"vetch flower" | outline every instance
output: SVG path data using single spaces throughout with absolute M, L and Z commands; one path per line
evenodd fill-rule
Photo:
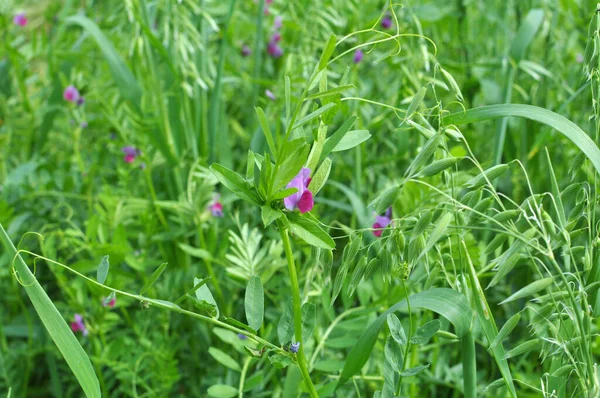
M 82 332 L 83 336 L 87 336 L 88 335 L 88 331 L 83 321 L 83 317 L 79 314 L 75 314 L 74 316 L 74 320 L 71 324 L 71 328 L 73 332 Z
M 241 333 L 238 333 L 237 335 L 240 340 L 246 340 L 247 338 L 247 336 Z
M 290 351 L 293 353 L 297 353 L 299 349 L 300 345 L 300 342 L 292 342 L 290 346 Z
M 356 64 L 360 63 L 362 60 L 364 55 L 361 49 L 357 49 L 355 52 L 353 59 L 353 62 Z
M 223 217 L 224 213 L 223 212 L 223 206 L 221 202 L 217 201 L 216 201 L 209 206 L 209 210 L 211 211 L 212 216 L 217 217 Z
M 275 95 L 271 90 L 267 89 L 265 91 L 265 95 L 270 99 L 274 101 L 276 100 L 276 96 Z
M 281 39 L 281 34 L 279 32 L 275 32 L 272 37 L 271 40 L 273 42 L 278 43 Z
M 274 20 L 274 28 L 277 29 L 281 29 L 282 27 L 282 17 L 280 16 L 276 16 Z
M 389 29 L 392 25 L 392 20 L 389 14 L 387 14 L 382 18 L 381 23 L 381 27 L 384 29 Z
M 252 51 L 250 47 L 247 45 L 243 45 L 241 49 L 241 54 L 243 57 L 247 57 L 251 55 Z
M 124 154 L 124 161 L 129 164 L 134 162 L 137 156 L 138 156 L 142 153 L 140 151 L 132 146 L 126 146 L 121 149 Z
M 107 301 L 109 297 L 103 299 L 102 302 L 102 306 L 105 307 L 114 308 L 114 307 L 116 303 L 116 297 L 117 296 L 113 297 L 108 301 Z
M 292 211 L 299 208 L 300 213 L 305 213 L 313 209 L 314 204 L 313 193 L 308 189 L 311 179 L 310 175 L 311 169 L 304 167 L 301 170 L 296 177 L 295 177 L 287 184 L 287 188 L 296 188 L 297 191 L 284 199 L 284 204 L 287 209 Z
M 22 27 L 26 26 L 28 21 L 26 15 L 23 13 L 19 13 L 15 15 L 13 19 L 14 24 L 19 26 Z
M 79 106 L 83 105 L 85 102 L 85 98 L 82 96 L 81 96 L 76 100 L 76 104 Z
M 283 55 L 283 51 L 282 49 L 277 42 L 272 38 L 269 42 L 267 46 L 267 50 L 268 54 L 274 58 L 279 58 Z
M 392 209 L 388 208 L 386 212 L 383 216 L 376 216 L 376 220 L 372 227 L 374 230 L 373 229 L 373 234 L 377 237 L 381 237 L 384 228 L 385 228 L 391 223 Z
M 76 103 L 80 97 L 80 95 L 78 91 L 73 85 L 69 85 L 63 92 L 63 96 L 66 101 Z
M 80 123 L 80 128 L 87 128 L 88 126 L 88 122 L 84 121 Z

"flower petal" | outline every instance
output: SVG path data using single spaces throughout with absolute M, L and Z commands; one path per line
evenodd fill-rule
M 303 193 L 300 198 L 300 199 L 297 204 L 298 208 L 300 211 L 300 213 L 305 213 L 311 210 L 314 206 L 314 202 L 313 195 L 311 191 L 307 189 Z

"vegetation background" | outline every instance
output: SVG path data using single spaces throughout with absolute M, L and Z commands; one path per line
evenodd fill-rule
M 600 170 L 598 89 L 599 17 L 596 4 L 588 0 L 478 0 L 389 2 L 353 0 L 1 1 L 0 6 L 0 229 L 4 246 L 0 254 L 0 396 L 214 397 L 381 396 L 597 397 L 600 393 L 597 371 L 600 270 L 597 177 Z M 302 166 L 311 166 L 314 209 L 304 214 L 283 209 L 286 185 Z M 389 207 L 391 221 L 377 223 Z

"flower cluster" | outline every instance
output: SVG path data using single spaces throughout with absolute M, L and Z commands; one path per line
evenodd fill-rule
M 222 203 L 218 200 L 219 196 L 217 195 L 213 201 L 208 207 L 213 217 L 222 217 L 224 216 Z
M 21 27 L 25 27 L 27 25 L 28 21 L 28 20 L 25 14 L 23 13 L 19 13 L 15 15 L 13 19 L 14 24 Z
M 75 314 L 74 316 L 74 320 L 71 324 L 71 330 L 74 332 L 81 332 L 83 336 L 87 336 L 88 335 L 88 331 L 83 321 L 83 317 L 79 314 Z
M 141 151 L 138 149 L 132 146 L 126 146 L 121 149 L 124 154 L 124 160 L 125 162 L 130 164 L 134 162 L 137 157 L 141 155 Z
M 274 22 L 274 32 L 271 37 L 269 41 L 267 46 L 267 50 L 268 54 L 274 58 L 280 58 L 283 54 L 283 50 L 279 44 L 281 40 L 281 34 L 279 31 L 282 27 L 282 20 L 281 16 L 276 16 Z

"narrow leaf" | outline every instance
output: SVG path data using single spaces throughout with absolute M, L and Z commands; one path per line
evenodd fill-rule
M 245 311 L 248 324 L 252 329 L 257 330 L 261 327 L 264 317 L 264 293 L 262 283 L 260 277 L 256 276 L 252 276 L 249 281 L 246 289 L 245 300 Z
M 109 255 L 104 255 L 106 256 L 103 256 L 97 270 L 97 281 L 102 284 L 105 282 L 109 271 L 110 266 L 109 261 Z

